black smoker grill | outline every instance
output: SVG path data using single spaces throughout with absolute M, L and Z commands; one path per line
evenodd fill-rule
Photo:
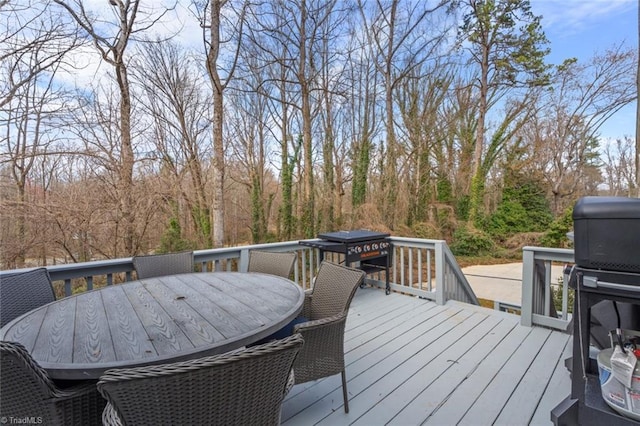
M 390 293 L 389 274 L 389 266 L 391 265 L 392 245 L 388 238 L 390 234 L 363 230 L 355 230 L 351 231 L 342 231 L 318 234 L 320 241 L 316 240 L 305 240 L 299 241 L 299 244 L 319 249 L 320 255 L 320 259 L 323 260 L 325 252 L 337 253 L 343 255 L 345 264 L 350 267 L 352 263 L 359 262 L 358 268 L 364 270 L 367 274 L 381 271 L 385 271 L 385 291 L 387 295 Z
M 605 348 L 610 346 L 609 332 L 618 328 L 640 331 L 640 199 L 620 197 L 582 197 L 573 208 L 575 260 L 569 279 L 569 286 L 575 290 L 575 298 L 573 314 L 573 355 L 571 359 L 572 381 L 571 395 L 550 412 L 555 425 L 564 424 L 597 425 L 606 424 L 639 424 L 633 420 L 613 411 L 602 398 L 597 364 L 590 354 L 590 344 L 597 348 Z

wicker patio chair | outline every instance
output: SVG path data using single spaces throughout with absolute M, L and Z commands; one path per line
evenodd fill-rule
M 184 252 L 153 255 L 135 256 L 133 259 L 133 264 L 137 274 L 138 279 L 150 278 L 152 277 L 194 272 L 193 269 L 194 260 L 192 251 L 184 251 Z
M 365 278 L 365 271 L 334 264 L 325 261 L 321 264 L 311 293 L 307 293 L 301 315 L 310 320 L 293 326 L 293 332 L 302 334 L 305 340 L 305 344 L 295 361 L 294 368 L 296 384 L 314 380 L 336 374 L 341 373 L 345 413 L 349 413 L 344 356 L 344 331 L 349 307 L 356 290 Z
M 220 355 L 170 364 L 126 369 L 109 370 L 101 378 L 97 386 L 108 402 L 103 414 L 103 425 L 153 425 L 174 424 L 197 425 L 279 425 L 281 405 L 287 391 L 291 369 L 296 355 L 303 343 L 301 335 L 294 335 L 285 339 Z
M 55 301 L 55 297 L 50 278 L 46 268 L 39 268 L 25 272 L 19 272 L 7 274 L 0 277 L 0 327 L 5 326 L 8 322 L 21 315 L 45 304 Z
M 255 250 L 251 250 L 249 258 L 248 272 L 254 272 L 270 274 L 280 276 L 288 279 L 292 274 L 296 258 L 297 257 L 295 252 L 274 252 Z
M 49 378 L 47 374 L 33 359 L 24 347 L 18 343 L 2 341 L 0 345 L 0 364 L 1 368 L 0 393 L 0 417 L 5 420 L 31 418 L 44 425 L 100 425 L 102 413 L 106 402 L 98 392 L 95 383 L 82 382 L 82 384 L 67 388 L 60 388 Z

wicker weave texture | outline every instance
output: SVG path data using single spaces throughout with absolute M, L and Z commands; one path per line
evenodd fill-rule
M 289 278 L 292 274 L 296 258 L 296 252 L 274 252 L 255 250 L 251 250 L 249 258 L 248 272 L 264 273 Z
M 296 383 L 302 383 L 341 373 L 343 390 L 344 410 L 348 413 L 348 403 L 345 374 L 344 351 L 344 332 L 349 307 L 356 290 L 365 278 L 365 273 L 361 270 L 338 265 L 324 261 L 320 267 L 314 284 L 313 291 L 306 296 L 302 315 L 312 320 L 294 326 L 294 333 L 301 333 L 305 340 L 305 344 L 298 355 L 294 365 L 295 379 Z
M 55 297 L 48 271 L 44 268 L 40 268 L 29 271 L 4 275 L 0 279 L 0 328 L 15 318 L 42 305 L 55 301 Z
M 15 419 L 23 419 L 28 418 L 39 424 L 52 425 L 101 425 L 101 415 L 106 403 L 97 390 L 95 382 L 91 383 L 84 383 L 70 388 L 60 389 L 49 379 L 46 373 L 35 362 L 23 346 L 18 343 L 10 342 L 0 342 L 0 361 L 1 365 L 0 396 L 0 416 L 10 423 Z
M 184 252 L 142 256 L 135 256 L 133 259 L 133 264 L 137 274 L 138 279 L 150 278 L 153 277 L 193 272 L 193 268 L 194 260 L 192 251 L 186 251 Z
M 303 338 L 297 334 L 288 338 L 226 354 L 171 364 L 127 369 L 109 370 L 101 378 L 97 387 L 109 402 L 103 416 L 103 424 L 155 425 L 172 424 L 262 425 L 278 425 L 280 417 L 281 404 L 284 398 L 290 372 L 295 358 L 303 342 Z
M 347 267 L 328 262 L 323 262 L 319 268 L 309 301 L 305 301 L 309 306 L 310 311 L 307 317 L 313 320 L 330 317 L 347 311 L 357 288 L 364 281 L 365 273 L 361 270 Z

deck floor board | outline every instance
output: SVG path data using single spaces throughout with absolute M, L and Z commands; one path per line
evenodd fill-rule
M 350 413 L 344 414 L 340 375 L 294 386 L 283 404 L 282 421 L 283 425 L 379 425 L 526 424 L 551 424 L 549 411 L 570 393 L 569 374 L 564 366 L 564 360 L 570 353 L 570 335 L 537 327 L 531 328 L 520 326 L 518 316 L 455 302 L 440 306 L 430 301 L 396 293 L 386 296 L 383 290 L 366 287 L 358 290 L 351 306 L 345 333 L 345 356 L 348 385 Z

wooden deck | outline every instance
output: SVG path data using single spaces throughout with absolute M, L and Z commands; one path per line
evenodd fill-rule
M 502 424 L 506 425 L 551 424 L 549 411 L 570 394 L 570 376 L 563 363 L 571 352 L 570 335 L 538 327 L 529 328 L 519 325 L 519 316 L 451 301 L 443 307 L 422 299 L 393 293 L 386 297 L 384 291 L 367 287 L 357 291 L 348 317 L 345 344 L 350 413 L 344 414 L 339 375 L 294 386 L 283 405 L 282 421 L 284 425 L 410 425 L 428 424 L 437 425 L 479 425 Z

